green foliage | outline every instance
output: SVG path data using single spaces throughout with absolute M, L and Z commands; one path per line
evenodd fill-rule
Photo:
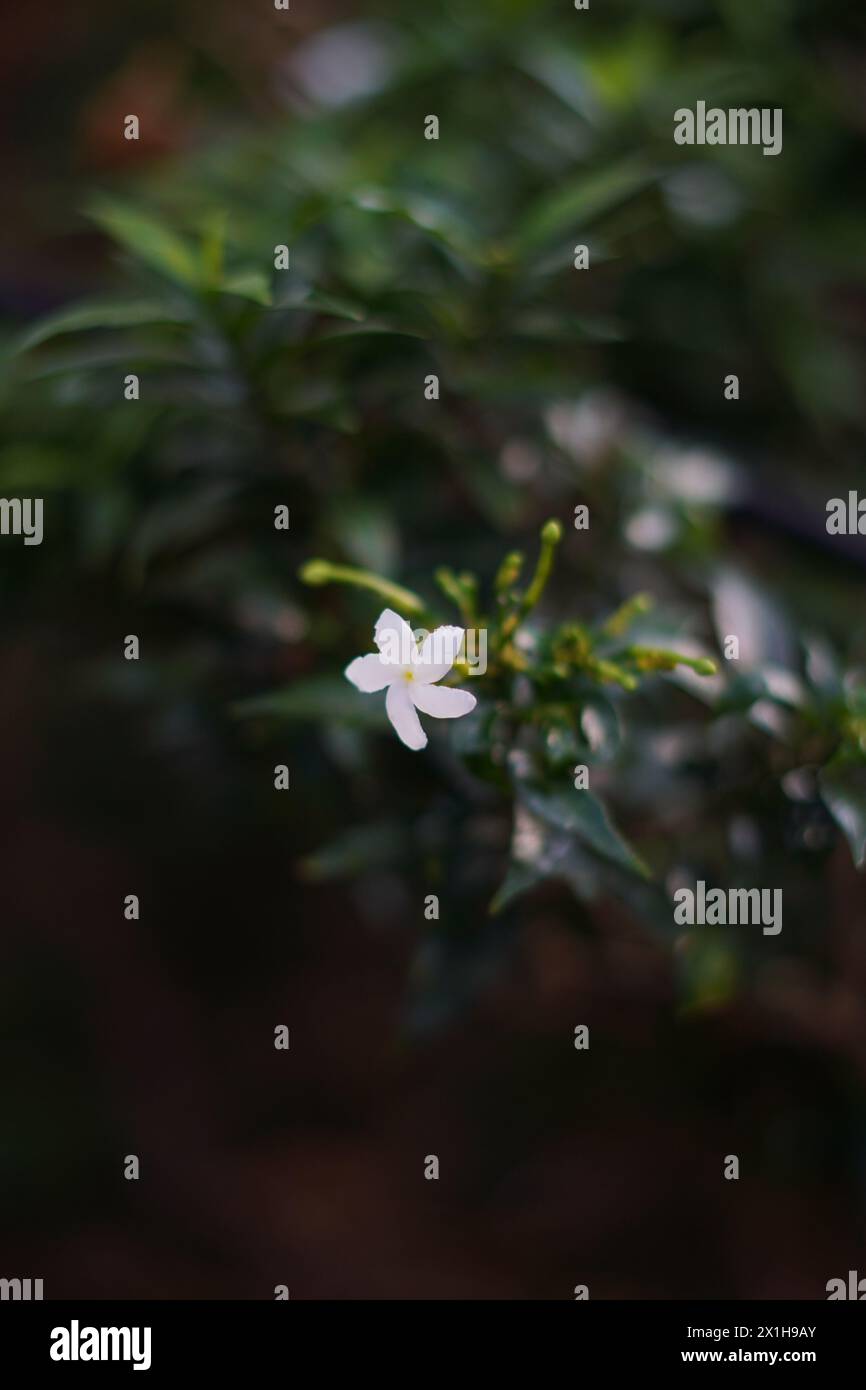
M 615 661 L 598 657 L 598 648 L 624 637 L 632 621 L 652 606 L 646 595 L 638 595 L 622 606 L 595 631 L 566 622 L 547 634 L 528 634 L 524 626 L 543 596 L 562 535 L 561 523 L 552 518 L 542 527 L 540 550 L 535 570 L 525 590 L 516 587 L 519 567 L 513 554 L 500 565 L 494 585 L 495 606 L 489 616 L 478 609 L 479 578 L 468 571 L 456 576 L 446 569 L 436 571 L 437 581 L 466 623 L 480 628 L 489 644 L 490 661 L 477 673 L 460 653 L 446 685 L 471 676 L 483 699 L 494 703 L 496 720 L 486 719 L 463 745 L 475 772 L 496 783 L 501 781 L 502 731 L 507 728 L 506 761 L 513 776 L 516 801 L 538 820 L 574 836 L 593 852 L 632 873 L 647 877 L 650 872 L 612 827 L 602 804 L 585 787 L 567 792 L 560 790 L 563 759 L 580 755 L 584 706 L 579 696 L 580 681 L 615 684 L 629 690 L 638 687 L 638 673 L 671 670 L 682 664 L 704 675 L 715 674 L 715 664 L 707 658 L 695 659 L 648 647 L 624 647 Z M 367 572 L 313 559 L 303 566 L 299 575 L 307 585 L 335 582 L 371 590 L 409 617 L 430 612 L 421 598 Z M 294 690 L 249 702 L 240 713 L 294 715 L 317 702 L 311 683 L 306 683 L 312 702 Z M 505 886 L 493 899 L 494 912 L 516 896 L 515 877 L 520 868 L 512 863 Z M 323 719 L 339 713 L 325 691 L 315 714 Z M 544 877 L 537 866 L 526 888 Z
M 437 878 L 455 889 L 436 940 L 501 942 L 477 928 L 492 901 L 501 930 L 530 903 L 552 903 L 581 931 L 616 899 L 648 929 L 672 935 L 666 884 L 674 871 L 790 889 L 791 938 L 804 952 L 844 835 L 859 866 L 866 862 L 862 556 L 822 551 L 824 500 L 855 485 L 864 423 L 863 352 L 848 292 L 863 279 L 860 122 L 834 42 L 845 9 L 804 3 L 594 5 L 591 25 L 564 4 L 488 0 L 469 6 L 390 7 L 365 33 L 378 56 L 363 94 L 342 99 L 296 54 L 310 91 L 302 116 L 226 133 L 159 173 L 89 195 L 84 207 L 116 251 L 116 278 L 99 300 L 64 307 L 23 331 L 10 325 L 0 384 L 4 414 L 0 485 L 44 493 L 52 536 L 42 555 L 3 553 L 6 592 L 38 593 L 60 571 L 165 615 L 218 657 L 188 664 L 186 696 L 244 716 L 230 730 L 307 767 L 309 800 L 330 800 L 334 850 L 310 848 L 309 876 L 390 869 L 415 890 Z M 394 747 L 382 712 L 335 674 L 367 644 L 377 602 L 417 617 L 489 626 L 492 656 L 475 711 L 413 760 Z M 682 149 L 671 141 L 672 110 L 697 98 L 785 108 L 785 160 L 741 148 Z M 695 947 L 680 972 L 686 1002 L 726 999 L 745 975 L 752 947 L 733 940 L 732 957 Z M 370 811 L 370 788 L 395 799 L 395 817 L 351 838 Z M 732 412 L 719 385 L 733 362 L 748 387 Z M 749 634 L 738 662 L 709 662 L 729 633 Z M 572 767 L 589 765 L 593 792 L 573 790 Z M 274 506 L 291 506 L 291 531 L 273 532 Z M 440 114 L 442 139 L 423 140 L 425 113 Z M 141 400 L 122 400 L 128 372 L 141 376 Z M 592 272 L 574 270 L 574 245 L 589 246 Z M 523 557 L 549 515 L 535 568 Z M 590 508 L 590 529 L 571 529 L 576 504 Z M 274 247 L 290 246 L 291 270 L 274 269 Z M 440 378 L 441 400 L 424 399 L 427 375 Z M 564 909 L 553 885 L 564 883 L 576 902 Z

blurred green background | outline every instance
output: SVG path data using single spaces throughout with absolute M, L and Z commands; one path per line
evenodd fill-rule
M 594 1297 L 823 1297 L 827 1280 L 862 1266 L 866 1183 L 866 746 L 866 541 L 826 533 L 826 501 L 864 484 L 866 22 L 858 6 L 824 0 L 612 0 L 578 13 L 564 0 L 354 4 L 151 3 L 139 7 L 86 0 L 53 18 L 50 46 L 37 12 L 0 20 L 6 216 L 0 234 L 0 494 L 45 498 L 44 544 L 2 538 L 4 853 L 2 1272 L 46 1278 L 46 1297 L 270 1297 L 276 1282 L 311 1298 L 568 1298 L 578 1282 Z M 475 575 L 485 596 L 506 551 L 533 556 L 548 516 L 566 529 L 529 644 L 559 623 L 595 625 L 637 592 L 654 597 L 633 640 L 717 657 L 721 674 L 651 673 L 634 693 L 580 673 L 479 684 L 478 716 L 434 730 L 423 755 L 398 746 L 377 700 L 356 697 L 340 673 L 370 642 L 381 601 L 358 589 L 304 587 L 297 572 L 313 556 L 362 568 L 417 590 L 444 621 L 457 616 L 432 577 L 439 566 Z M 675 926 L 670 893 L 697 880 L 784 890 L 784 931 Z M 696 104 L 783 108 L 784 151 L 674 145 L 673 110 Z M 575 762 L 590 765 L 594 796 L 649 871 L 601 843 L 568 796 Z M 515 753 L 533 761 L 533 787 L 505 775 Z M 141 1182 L 123 1182 L 123 1155 L 141 1156 Z M 441 1182 L 423 1181 L 424 1154 L 440 1155 Z M 273 791 L 274 764 L 291 767 L 291 792 Z M 125 634 L 141 636 L 141 661 L 121 659 Z M 122 900 L 140 893 L 141 922 L 123 920 Z M 273 1051 L 276 1024 L 290 1025 L 290 1053 Z M 741 1156 L 740 1182 L 722 1179 L 727 1153 Z M 140 376 L 140 400 L 123 400 L 126 374 Z M 590 1051 L 573 1050 L 576 1025 L 590 1026 Z M 589 246 L 591 270 L 573 269 L 575 245 Z M 440 895 L 440 920 L 424 920 L 426 894 Z M 590 529 L 572 528 L 575 506 L 590 507 Z M 727 374 L 740 376 L 740 400 L 724 400 Z M 279 504 L 290 506 L 290 531 L 273 529 Z M 273 269 L 279 244 L 290 247 L 291 270 Z M 123 139 L 128 114 L 139 115 L 140 140 Z M 741 659 L 721 658 L 733 632 Z

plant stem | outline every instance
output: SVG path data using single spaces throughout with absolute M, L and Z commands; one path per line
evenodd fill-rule
M 601 634 L 607 637 L 618 637 L 623 635 L 631 625 L 635 618 L 649 612 L 653 605 L 652 597 L 644 593 L 638 593 L 624 602 L 604 623 L 601 628 Z
M 528 588 L 520 600 L 516 609 L 505 618 L 500 635 L 502 644 L 512 637 L 517 627 L 539 602 L 548 581 L 552 567 L 555 552 L 562 535 L 562 525 L 557 519 L 551 519 L 543 527 L 541 533 L 541 548 L 534 575 Z
M 304 564 L 299 572 L 299 577 L 303 583 L 313 586 L 320 586 L 332 582 L 343 583 L 372 591 L 401 611 L 416 616 L 423 614 L 427 611 L 427 605 L 417 594 L 382 577 L 365 570 L 334 564 L 322 559 L 312 559 Z

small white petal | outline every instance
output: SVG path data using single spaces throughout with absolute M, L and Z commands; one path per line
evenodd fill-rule
M 420 648 L 413 664 L 417 681 L 427 685 L 443 678 L 452 668 L 464 637 L 464 628 L 452 626 L 442 626 L 427 635 Z
M 347 667 L 344 673 L 347 679 L 361 691 L 365 693 L 373 693 L 383 689 L 395 678 L 395 668 L 383 662 L 381 656 L 375 653 L 371 653 L 353 660 Z
M 427 739 L 409 694 L 409 683 L 402 680 L 388 686 L 386 698 L 386 712 L 400 740 L 413 751 L 426 747 Z
M 416 681 L 409 685 L 411 697 L 418 709 L 437 718 L 458 718 L 471 712 L 476 706 L 476 697 L 466 690 L 423 684 Z
M 384 609 L 375 625 L 374 632 L 374 641 L 381 654 L 384 661 L 395 670 L 409 665 L 416 650 L 416 644 L 410 625 L 392 609 Z

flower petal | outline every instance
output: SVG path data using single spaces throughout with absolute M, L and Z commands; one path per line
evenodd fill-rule
M 426 746 L 427 739 L 409 694 L 409 683 L 402 680 L 389 685 L 386 697 L 386 712 L 400 740 L 412 750 L 418 750 Z
M 477 703 L 475 696 L 466 690 L 426 684 L 415 681 L 409 687 L 414 705 L 423 712 L 437 718 L 458 718 L 471 712 Z
M 394 678 L 396 673 L 394 667 L 383 662 L 379 654 L 372 653 L 355 659 L 347 666 L 344 673 L 347 679 L 361 691 L 365 693 L 372 693 L 384 689 Z
M 416 681 L 425 684 L 430 684 L 443 678 L 452 668 L 464 637 L 464 628 L 451 626 L 440 626 L 425 638 L 413 662 Z
M 416 650 L 416 644 L 410 625 L 392 609 L 384 609 L 375 625 L 374 632 L 374 641 L 381 654 L 383 661 L 395 671 L 409 665 Z

